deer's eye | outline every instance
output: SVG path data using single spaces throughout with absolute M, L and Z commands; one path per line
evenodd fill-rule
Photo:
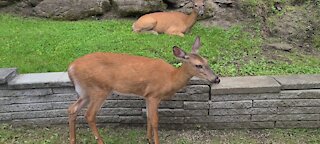
M 196 68 L 201 69 L 204 67 L 201 65 L 195 65 Z

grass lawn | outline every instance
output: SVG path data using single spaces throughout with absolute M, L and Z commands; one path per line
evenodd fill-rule
M 172 55 L 172 47 L 176 45 L 188 51 L 190 50 L 195 37 L 197 35 L 201 36 L 202 44 L 201 54 L 209 59 L 211 66 L 215 72 L 222 76 L 259 75 L 284 74 L 320 73 L 320 57 L 303 53 L 298 50 L 288 53 L 273 51 L 267 54 L 261 49 L 262 41 L 259 35 L 253 36 L 253 35 L 242 31 L 241 26 L 236 26 L 226 30 L 215 27 L 205 27 L 198 23 L 184 38 L 176 36 L 144 34 L 136 34 L 131 31 L 131 27 L 133 20 L 107 20 L 95 21 L 91 20 L 75 21 L 56 21 L 33 18 L 23 18 L 0 13 L 0 67 L 18 67 L 21 73 L 66 71 L 68 64 L 76 58 L 86 54 L 99 51 L 125 53 L 163 59 L 174 65 L 179 62 Z
M 167 144 L 259 144 L 263 143 L 268 144 L 316 144 L 320 143 L 320 129 L 274 129 L 252 130 L 247 130 L 243 129 L 241 130 L 185 130 L 181 131 L 173 130 L 160 130 L 160 142 Z M 65 144 L 69 143 L 68 138 L 68 128 L 66 127 L 58 126 L 46 128 L 28 127 L 15 127 L 5 124 L 0 124 L 0 143 L 9 144 Z M 141 127 L 137 128 L 107 128 L 100 128 L 100 132 L 106 144 L 143 144 L 147 143 L 146 138 L 146 129 Z M 77 131 L 77 143 L 88 144 L 96 143 L 91 131 L 87 128 L 79 128 Z

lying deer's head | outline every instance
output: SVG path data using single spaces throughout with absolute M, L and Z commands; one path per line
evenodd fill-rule
M 187 66 L 187 69 L 190 74 L 194 76 L 208 80 L 211 84 L 216 83 L 220 83 L 220 81 L 219 77 L 215 75 L 208 64 L 208 60 L 202 57 L 198 54 L 198 51 L 201 45 L 200 38 L 198 37 L 196 37 L 196 39 L 194 43 L 192 48 L 192 52 L 188 54 L 178 47 L 176 46 L 173 47 L 173 53 L 176 57 L 182 61 L 183 61 L 183 64 Z
M 194 0 L 192 1 L 193 3 L 193 7 L 198 13 L 198 15 L 203 16 L 204 15 L 205 5 L 204 0 Z

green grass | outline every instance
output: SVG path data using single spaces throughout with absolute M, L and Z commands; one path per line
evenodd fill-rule
M 256 144 L 265 143 L 288 144 L 315 144 L 320 143 L 320 129 L 271 129 L 249 130 L 244 129 L 240 130 L 185 130 L 181 131 L 175 130 L 160 130 L 159 134 L 160 142 L 167 144 L 220 144 L 224 143 L 231 144 Z M 7 124 L 0 124 L 0 143 L 7 144 L 65 144 L 69 143 L 68 136 L 69 138 L 68 128 L 60 126 L 53 126 L 45 128 L 41 127 L 13 127 Z M 111 128 L 101 127 L 99 130 L 105 142 L 109 144 L 142 144 L 147 143 L 146 138 L 146 129 L 141 127 L 131 128 Z M 77 143 L 88 144 L 92 144 L 96 142 L 89 128 L 77 128 Z
M 172 48 L 175 44 L 189 52 L 196 36 L 201 36 L 202 43 L 201 54 L 208 59 L 215 72 L 223 76 L 253 75 L 311 73 L 320 73 L 320 58 L 312 55 L 305 55 L 299 52 L 287 54 L 281 54 L 290 59 L 290 64 L 286 61 L 271 59 L 264 55 L 261 50 L 262 40 L 259 36 L 250 34 L 243 31 L 241 26 L 235 26 L 227 30 L 215 27 L 205 27 L 198 23 L 185 37 L 163 35 L 141 34 L 136 34 L 131 31 L 132 20 L 107 20 L 95 21 L 91 20 L 73 21 L 56 21 L 34 18 L 23 18 L 0 13 L 0 67 L 18 67 L 21 73 L 66 71 L 69 63 L 81 56 L 90 53 L 100 51 L 108 52 L 127 53 L 137 55 L 164 59 L 172 64 L 179 63 L 172 54 Z

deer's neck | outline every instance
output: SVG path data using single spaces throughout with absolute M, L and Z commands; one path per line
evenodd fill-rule
M 188 28 L 192 27 L 195 23 L 197 20 L 198 12 L 194 9 L 193 9 L 191 14 L 188 16 L 187 20 L 187 24 Z
M 193 76 L 190 72 L 189 74 L 188 65 L 183 63 L 181 67 L 178 68 L 174 70 L 172 76 L 173 82 L 172 80 L 173 89 L 176 91 L 180 89 L 185 86 L 192 77 Z

